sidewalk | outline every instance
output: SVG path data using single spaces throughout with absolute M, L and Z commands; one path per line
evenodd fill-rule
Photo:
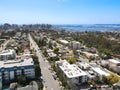
M 43 90 L 47 90 L 47 88 L 45 87 L 43 87 Z

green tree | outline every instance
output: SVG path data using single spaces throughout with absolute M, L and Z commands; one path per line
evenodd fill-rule
M 72 64 L 76 62 L 76 58 L 72 56 L 73 57 L 68 57 L 67 60 L 70 64 Z
M 38 57 L 34 55 L 32 55 L 32 59 L 33 59 L 35 65 L 38 64 L 39 64 Z
M 102 77 L 102 81 L 106 84 L 112 85 L 120 80 L 120 78 L 118 76 L 114 75 L 109 75 L 111 76 L 104 76 Z
M 50 49 L 53 49 L 52 43 L 53 42 L 49 41 L 48 46 Z
M 58 54 L 59 48 L 55 48 L 53 49 L 54 53 Z
M 38 90 L 43 90 L 43 86 L 42 82 L 38 82 L 37 85 L 38 83 Z
M 34 82 L 32 82 L 34 81 L 30 82 L 31 87 L 32 85 L 31 90 L 33 90 L 33 88 Z
M 47 51 L 45 50 L 44 49 L 43 53 L 46 58 L 48 55 Z
M 35 77 L 38 78 L 41 76 L 41 70 L 39 64 L 36 64 L 35 67 Z
M 17 80 L 19 84 L 24 84 L 26 81 L 26 77 L 23 75 L 20 76 L 19 77 L 18 75 Z

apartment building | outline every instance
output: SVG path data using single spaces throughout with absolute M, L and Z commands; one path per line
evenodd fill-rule
M 27 78 L 34 78 L 35 76 L 35 72 L 33 59 L 31 58 L 27 59 L 25 59 L 15 60 L 1 61 L 0 62 L 0 85 L 2 85 L 3 81 L 6 82 L 8 82 L 15 79 L 15 77 L 17 77 L 21 75 L 25 75 Z
M 109 64 L 109 67 L 118 73 L 120 73 L 120 60 L 116 59 L 110 59 L 108 60 Z
M 75 84 L 79 84 L 84 83 L 88 80 L 87 75 L 87 74 L 76 65 L 74 64 L 70 64 L 65 60 L 60 60 L 62 61 L 57 61 L 56 64 L 61 70 L 63 74 L 64 77 L 67 78 L 68 82 Z
M 78 50 L 76 49 L 80 49 L 81 45 L 80 42 L 75 41 L 71 41 L 69 44 L 69 46 L 73 49 Z
M 13 60 L 15 59 L 16 55 L 16 54 L 15 50 L 11 49 L 7 50 L 4 50 L 0 52 L 0 61 Z
M 98 76 L 101 81 L 102 79 L 102 77 L 105 76 L 110 76 L 110 75 L 105 69 L 98 67 L 91 67 L 91 69 L 95 74 L 96 72 L 97 77 Z

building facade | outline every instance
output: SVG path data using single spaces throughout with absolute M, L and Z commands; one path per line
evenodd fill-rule
M 68 82 L 74 84 L 79 84 L 87 82 L 88 79 L 87 74 L 76 65 L 74 64 L 70 64 L 65 60 L 60 60 L 62 61 L 57 61 L 56 63 L 56 67 L 57 65 L 59 69 L 60 68 L 62 73 L 65 78 L 67 78 Z
M 6 83 L 15 79 L 19 76 L 23 75 L 27 78 L 31 78 L 29 79 L 34 78 L 35 78 L 35 74 L 34 63 L 32 58 L 28 58 L 30 59 L 15 60 L 1 61 L 0 62 L 0 82 L 1 80 L 0 85 L 2 83 Z
M 114 59 L 110 59 L 108 60 L 109 64 L 108 64 L 110 68 L 114 70 L 115 72 L 120 73 L 120 60 Z
M 77 50 L 80 49 L 81 45 L 80 42 L 75 41 L 71 41 L 69 44 L 69 46 L 73 49 Z
M 4 50 L 1 52 L 0 53 L 0 61 L 13 60 L 16 58 L 16 54 L 15 50 L 10 49 L 8 50 Z

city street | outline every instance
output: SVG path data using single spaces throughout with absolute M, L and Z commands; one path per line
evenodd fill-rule
M 36 54 L 38 57 L 40 64 L 41 71 L 43 80 L 44 88 L 44 90 L 61 90 L 59 84 L 59 82 L 53 78 L 52 74 L 49 69 L 50 67 L 50 66 L 49 62 L 45 61 L 42 56 L 41 53 L 41 51 L 40 51 L 38 46 L 35 41 L 31 38 L 30 34 L 29 33 L 30 46 L 32 49 L 33 47 L 36 52 Z

